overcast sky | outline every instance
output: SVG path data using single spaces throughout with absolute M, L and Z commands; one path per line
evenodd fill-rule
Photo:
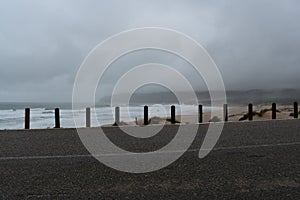
M 259 89 L 300 88 L 300 77 L 300 0 L 237 0 L 203 1 L 147 0 L 120 1 L 82 0 L 23 0 L 0 0 L 0 101 L 71 101 L 73 84 L 76 73 L 85 57 L 96 45 L 110 36 L 128 29 L 144 27 L 165 27 L 185 33 L 203 45 L 217 64 L 222 75 L 227 90 L 244 89 Z M 122 65 L 134 64 L 158 60 L 163 60 L 163 55 L 156 52 L 144 52 L 135 59 L 132 55 L 130 59 L 119 60 L 115 67 L 116 69 Z M 174 63 L 174 58 L 170 59 L 171 55 L 164 55 L 187 74 L 192 74 L 185 64 L 180 65 L 181 61 Z M 104 81 L 103 90 L 110 90 L 109 81 Z M 196 86 L 195 80 L 191 80 Z M 108 73 L 108 77 L 113 76 Z

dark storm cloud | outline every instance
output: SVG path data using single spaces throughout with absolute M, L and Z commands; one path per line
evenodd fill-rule
M 207 46 L 221 70 L 228 87 L 233 88 L 238 88 L 242 87 L 251 88 L 289 88 L 299 87 L 299 82 L 298 75 L 300 72 L 300 58 L 299 54 L 300 50 L 300 26 L 297 19 L 300 15 L 300 1 L 260 1 L 260 3 L 253 1 L 232 1 L 223 5 L 216 20 L 219 36 Z
M 295 0 L 279 1 L 274 0 L 264 1 L 258 0 L 241 1 L 235 0 L 223 1 L 84 1 L 1 1 L 0 6 L 0 101 L 71 101 L 73 82 L 77 71 L 84 58 L 93 47 L 108 37 L 119 32 L 132 28 L 151 26 L 167 27 L 185 33 L 204 45 L 219 67 L 227 89 L 278 88 L 299 88 L 300 58 L 300 26 L 297 21 L 300 17 L 300 2 Z M 186 69 L 185 73 L 195 82 L 192 71 Z M 111 89 L 108 82 L 104 80 L 105 84 L 104 88 Z M 141 63 L 144 57 L 140 55 Z M 146 62 L 148 55 L 144 55 Z

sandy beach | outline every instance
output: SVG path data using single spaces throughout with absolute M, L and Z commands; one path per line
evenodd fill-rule
M 244 121 L 248 120 L 248 107 L 242 106 L 228 106 L 228 121 Z M 272 107 L 268 105 L 259 105 L 257 106 L 253 106 L 253 121 L 263 121 L 272 119 Z M 277 105 L 276 119 L 293 119 L 293 105 Z M 184 124 L 194 124 L 198 123 L 198 114 L 199 113 L 195 112 L 187 115 L 176 115 L 176 122 Z M 222 114 L 218 116 L 211 116 L 211 112 L 203 112 L 203 123 L 212 122 L 216 122 L 224 120 Z M 155 116 L 153 117 L 149 117 L 149 124 L 171 124 L 170 117 L 164 118 Z M 127 125 L 132 126 L 137 125 L 141 126 L 144 122 L 143 119 L 137 119 L 136 121 L 126 122 L 120 122 L 120 125 Z M 109 124 L 104 126 L 110 126 Z

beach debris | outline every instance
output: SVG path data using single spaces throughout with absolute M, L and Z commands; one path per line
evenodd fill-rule
M 221 122 L 221 119 L 219 117 L 215 116 L 213 118 L 208 121 L 211 122 Z

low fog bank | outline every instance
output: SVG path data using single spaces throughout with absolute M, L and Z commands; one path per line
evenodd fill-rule
M 291 89 L 269 90 L 260 90 L 248 90 L 244 91 L 234 90 L 226 92 L 227 99 L 227 103 L 233 105 L 246 105 L 250 103 L 257 105 L 265 105 L 270 104 L 274 102 L 280 104 L 293 104 L 293 102 L 300 100 L 300 89 Z M 168 91 L 163 92 L 141 93 L 135 93 L 131 96 L 129 104 L 132 105 L 141 105 L 162 104 L 177 104 L 178 102 L 177 98 L 173 93 Z M 210 105 L 210 96 L 208 91 L 202 92 L 198 91 L 196 94 L 198 99 L 198 103 L 205 105 Z M 111 101 L 111 97 L 107 96 L 100 99 L 97 103 L 100 106 L 106 105 L 110 105 Z M 185 105 L 193 102 L 188 100 L 192 97 L 187 93 L 181 92 L 181 95 L 185 96 L 184 101 Z M 123 101 L 125 94 L 116 97 L 120 105 L 124 105 L 128 103 Z M 222 98 L 218 100 L 223 101 Z

